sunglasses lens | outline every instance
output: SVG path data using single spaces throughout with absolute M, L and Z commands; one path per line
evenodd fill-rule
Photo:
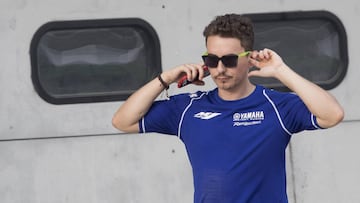
M 237 65 L 238 60 L 238 56 L 236 55 L 226 55 L 224 56 L 223 56 L 221 60 L 225 67 L 236 67 Z
M 205 65 L 211 68 L 216 68 L 218 65 L 219 60 L 221 60 L 224 66 L 229 68 L 236 67 L 237 65 L 238 60 L 238 56 L 236 55 L 226 55 L 220 58 L 215 55 L 214 55 L 208 54 L 210 55 L 203 55 L 202 57 Z
M 203 60 L 205 65 L 209 67 L 217 67 L 218 65 L 219 58 L 217 56 L 211 55 L 205 55 L 207 56 L 202 56 Z

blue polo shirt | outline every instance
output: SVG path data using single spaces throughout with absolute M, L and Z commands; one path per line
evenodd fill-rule
M 292 134 L 305 130 L 319 129 L 315 116 L 311 113 L 297 95 L 290 93 L 284 93 L 267 89 L 257 85 L 255 91 L 247 97 L 239 100 L 229 101 L 221 99 L 218 95 L 218 89 L 206 92 L 200 92 L 189 94 L 181 94 L 173 96 L 169 100 L 155 101 L 149 111 L 139 123 L 141 133 L 156 132 L 178 136 L 185 145 L 193 170 L 194 188 L 194 202 L 218 203 L 227 202 L 235 203 L 256 202 L 287 202 L 285 164 L 285 150 Z

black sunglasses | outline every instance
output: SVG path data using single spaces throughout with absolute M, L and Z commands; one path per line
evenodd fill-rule
M 221 59 L 221 61 L 225 67 L 230 68 L 236 67 L 237 66 L 238 58 L 241 57 L 246 56 L 251 53 L 250 51 L 246 51 L 239 54 L 233 54 L 225 55 L 220 58 L 217 56 L 213 54 L 210 54 L 206 52 L 202 57 L 203 60 L 205 65 L 210 68 L 216 68 L 218 65 L 218 63 Z

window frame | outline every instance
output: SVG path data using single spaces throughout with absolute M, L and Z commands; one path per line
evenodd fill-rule
M 348 56 L 348 48 L 346 31 L 344 26 L 339 18 L 334 14 L 328 11 L 324 10 L 318 10 L 314 11 L 293 11 L 279 12 L 259 13 L 255 13 L 243 14 L 250 18 L 255 26 L 258 21 L 262 23 L 267 22 L 285 21 L 308 20 L 314 19 L 321 20 L 325 20 L 330 22 L 334 27 L 339 37 L 339 42 L 340 64 L 343 65 L 343 68 L 339 70 L 340 72 L 335 79 L 328 80 L 321 83 L 313 82 L 326 90 L 332 89 L 338 86 L 342 82 L 346 75 L 349 61 Z M 271 84 L 266 86 L 270 88 L 276 89 L 282 91 L 292 91 L 283 85 L 283 84 L 279 85 Z M 256 38 L 255 41 L 256 44 Z
M 39 78 L 38 67 L 38 58 L 37 50 L 41 39 L 47 32 L 52 31 L 79 30 L 84 29 L 121 28 L 119 27 L 139 28 L 145 32 L 149 40 L 148 41 L 152 48 L 151 53 L 154 58 L 151 60 L 155 63 L 150 65 L 155 69 L 157 74 L 162 73 L 160 44 L 159 38 L 154 28 L 149 23 L 142 19 L 138 18 L 121 18 L 117 19 L 106 19 L 84 20 L 58 21 L 52 21 L 44 24 L 35 32 L 31 41 L 30 48 L 31 72 L 31 77 L 35 90 L 42 99 L 51 104 L 69 104 L 84 103 L 105 102 L 126 100 L 135 90 L 129 90 L 130 93 L 117 94 L 111 91 L 109 94 L 88 95 L 72 97 L 54 97 L 45 90 L 41 83 L 41 78 Z M 152 78 L 149 78 L 150 81 Z

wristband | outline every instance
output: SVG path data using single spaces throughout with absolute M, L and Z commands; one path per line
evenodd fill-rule
M 163 86 L 163 88 L 164 86 L 167 91 L 169 88 L 169 86 L 162 78 L 160 73 L 158 76 L 158 78 L 159 80 Z

